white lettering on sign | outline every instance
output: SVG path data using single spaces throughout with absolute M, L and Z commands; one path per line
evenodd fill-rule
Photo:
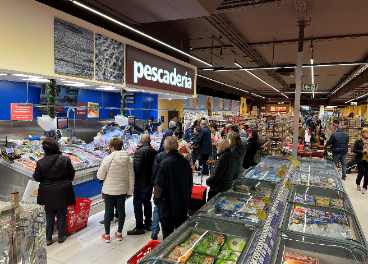
M 186 75 L 189 74 L 186 72 L 184 76 L 180 75 L 181 74 L 176 74 L 176 69 L 175 67 L 171 73 L 167 70 L 159 69 L 156 67 L 152 67 L 148 64 L 143 66 L 141 62 L 134 61 L 134 83 L 138 83 L 138 80 L 144 77 L 146 79 L 154 82 L 158 81 L 161 83 L 169 84 L 174 86 L 183 87 L 188 89 L 192 89 L 192 79 Z

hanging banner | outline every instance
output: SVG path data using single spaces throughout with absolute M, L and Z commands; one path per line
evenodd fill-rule
M 33 120 L 33 106 L 18 106 L 19 103 L 11 103 L 11 120 Z
M 213 109 L 213 97 L 211 96 L 206 96 L 206 109 L 209 110 Z

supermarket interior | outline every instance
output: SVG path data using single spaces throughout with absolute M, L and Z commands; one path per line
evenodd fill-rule
M 139 0 L 1 0 L 0 7 L 0 232 L 0 264 L 28 263 L 33 264 L 88 263 L 171 264 L 368 264 L 368 193 L 368 26 L 368 2 L 364 0 L 189 0 L 185 1 Z

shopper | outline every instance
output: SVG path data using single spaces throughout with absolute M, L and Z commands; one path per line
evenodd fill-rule
M 234 174 L 234 180 L 242 176 L 242 166 L 245 154 L 245 148 L 241 139 L 235 132 L 230 132 L 228 135 L 228 141 L 229 141 L 232 154 L 235 156 L 236 162 L 236 166 Z
M 246 146 L 246 153 L 244 157 L 243 166 L 244 169 L 248 169 L 248 168 L 253 166 L 257 163 L 254 162 L 254 158 L 258 150 L 260 150 L 260 146 L 258 140 L 258 134 L 256 131 L 252 131 L 252 132 L 249 137 L 249 139 Z
M 131 197 L 132 195 L 134 183 L 134 172 L 133 163 L 129 156 L 128 152 L 122 150 L 123 143 L 121 139 L 116 137 L 114 137 L 109 140 L 109 148 L 112 153 L 104 158 L 97 173 L 97 178 L 104 181 L 102 190 L 105 206 L 105 213 L 104 217 L 105 227 L 105 232 L 102 236 L 103 240 L 108 243 L 110 242 L 110 223 L 112 219 L 111 217 L 113 212 L 113 205 L 115 200 L 117 201 L 118 213 L 119 216 L 118 221 L 118 229 L 115 235 L 118 241 L 122 241 L 122 231 L 125 220 L 125 200 Z
M 183 138 L 188 144 L 191 140 L 193 136 L 193 130 L 194 126 L 189 125 L 191 124 L 189 120 L 188 119 L 185 123 L 185 132 Z
M 200 167 L 202 163 L 201 161 L 201 157 L 198 153 L 198 147 L 194 146 L 193 147 L 193 155 L 192 157 L 193 163 L 196 167 L 195 168 L 196 172 L 197 171 L 201 170 L 198 168 Z M 199 126 L 195 126 L 193 130 L 193 135 L 191 143 L 196 142 L 194 141 L 198 140 L 199 130 L 200 132 L 200 128 Z M 197 163 L 195 162 L 198 161 L 199 165 L 199 167 L 196 166 Z
M 157 154 L 156 150 L 151 146 L 151 140 L 148 134 L 142 135 L 140 140 L 141 146 L 137 150 L 134 155 L 133 164 L 134 166 L 135 180 L 133 196 L 133 203 L 136 222 L 136 225 L 134 229 L 127 231 L 127 235 L 140 235 L 145 233 L 145 230 L 151 231 L 152 217 L 152 206 L 151 199 L 153 191 L 153 186 L 151 182 L 152 174 L 152 168 L 155 158 Z M 142 205 L 144 208 L 144 225 L 143 220 Z
M 155 117 L 151 116 L 150 115 L 148 123 L 144 128 L 144 130 L 148 132 L 148 133 L 155 134 L 153 133 L 157 132 L 159 126 L 162 124 L 161 119 L 159 119 L 159 122 L 154 122 L 154 118 Z
M 176 128 L 181 131 L 182 131 L 182 124 L 178 119 L 177 117 L 174 117 L 173 120 L 176 124 Z
M 222 138 L 220 132 L 218 132 L 218 129 L 217 124 L 213 123 L 210 125 L 211 137 L 211 138 L 217 140 L 215 141 L 220 141 Z
M 245 124 L 245 129 L 247 133 L 248 136 L 248 138 L 251 133 L 253 131 L 250 129 L 248 123 L 246 126 Z
M 361 131 L 362 139 L 357 139 L 354 144 L 353 152 L 356 154 L 355 159 L 357 163 L 358 170 L 358 174 L 356 179 L 357 189 L 363 193 L 361 194 L 365 194 L 367 189 L 368 179 L 368 161 L 367 163 L 368 155 L 368 128 L 364 127 Z M 363 177 L 364 177 L 363 184 L 363 188 L 362 190 L 360 184 Z
M 74 180 L 75 172 L 69 157 L 63 156 L 61 154 L 58 143 L 55 139 L 47 137 L 41 142 L 45 153 L 45 157 L 37 161 L 33 177 L 36 182 L 40 182 L 37 199 L 37 203 L 45 206 L 46 216 L 46 234 L 47 246 L 52 245 L 52 236 L 54 229 L 55 216 L 57 213 L 58 243 L 63 243 L 67 238 L 65 233 L 67 221 L 67 208 L 71 205 L 76 205 L 75 196 L 72 184 L 71 182 Z
M 173 137 L 178 141 L 178 149 L 179 153 L 183 155 L 185 159 L 189 161 L 191 159 L 192 155 L 190 148 L 187 142 L 182 138 L 183 136 L 183 132 L 178 130 L 177 129 L 174 133 Z
M 223 139 L 219 143 L 217 147 L 218 157 L 215 164 L 213 169 L 211 172 L 211 176 L 207 179 L 206 183 L 210 188 L 207 201 L 211 200 L 214 196 L 221 192 L 227 191 L 231 188 L 233 181 L 234 175 L 236 168 L 236 158 L 232 153 L 230 149 L 230 145 L 228 140 Z
M 298 143 L 301 144 L 302 144 L 302 143 L 305 139 L 305 129 L 302 122 L 301 124 L 300 122 L 298 130 Z
M 158 205 L 158 211 L 163 233 L 163 239 L 165 239 L 177 228 L 187 220 L 187 212 L 189 208 L 193 182 L 192 171 L 190 164 L 177 150 L 178 146 L 177 140 L 172 137 L 165 138 L 165 149 L 168 155 L 165 159 L 161 161 L 156 177 L 154 187 L 154 199 L 155 205 Z
M 340 161 L 342 165 L 342 179 L 346 181 L 346 161 L 348 149 L 349 139 L 349 135 L 343 131 L 340 127 L 338 127 L 336 132 L 333 133 L 330 138 L 326 143 L 326 147 L 330 146 L 332 147 L 332 151 L 333 161 L 337 167 L 338 160 L 339 161 Z
M 173 134 L 173 133 L 176 129 L 176 125 L 177 125 L 174 121 L 170 121 L 169 124 L 169 128 L 165 133 L 163 137 L 160 145 L 159 152 L 165 151 L 164 150 L 163 145 L 166 138 L 166 137 L 174 135 Z
M 322 131 L 320 126 L 315 126 L 315 130 L 313 134 L 312 132 L 311 142 L 314 143 L 315 143 L 319 146 L 324 146 L 325 136 L 323 132 Z
M 261 132 L 258 138 L 258 140 L 261 146 L 266 147 L 264 148 L 269 148 L 270 142 L 270 136 L 268 135 L 265 127 L 263 127 Z
M 207 126 L 207 122 L 203 120 L 200 122 L 201 129 L 199 132 L 198 138 L 194 141 L 193 142 L 195 146 L 198 146 L 198 154 L 201 155 L 202 167 L 202 173 L 205 177 L 209 174 L 209 170 L 207 162 L 212 152 L 211 132 L 210 131 Z

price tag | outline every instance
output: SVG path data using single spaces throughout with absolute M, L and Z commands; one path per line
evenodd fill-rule
M 14 149 L 12 148 L 6 148 L 6 153 L 10 154 L 8 153 L 14 153 Z
M 280 178 L 283 178 L 284 174 L 283 171 L 279 171 L 275 174 Z
M 44 153 L 44 149 L 40 146 L 40 153 Z
M 290 162 L 294 159 L 293 158 L 292 156 L 289 156 L 288 159 Z
M 21 158 L 25 159 L 29 159 L 29 156 L 27 155 L 21 155 Z
M 263 196 L 262 198 L 262 202 L 267 205 L 270 205 L 271 203 L 270 198 L 267 196 Z
M 282 165 L 281 168 L 282 170 L 286 172 L 287 170 L 287 169 L 286 165 Z
M 35 150 L 35 146 L 33 145 L 31 145 L 31 150 Z
M 260 209 L 258 209 L 256 214 L 259 219 L 263 221 L 265 221 L 266 217 L 266 212 L 264 210 Z
M 290 188 L 292 185 L 293 184 L 289 181 L 286 181 L 285 184 L 285 188 Z
M 82 143 L 82 148 L 86 148 L 87 146 L 87 144 L 86 143 Z
M 32 153 L 31 156 L 35 161 L 38 161 L 39 160 L 36 155 Z
M 299 164 L 295 159 L 292 163 L 292 165 L 294 168 L 299 167 Z
M 281 152 L 279 150 L 278 155 L 279 156 L 281 156 Z

